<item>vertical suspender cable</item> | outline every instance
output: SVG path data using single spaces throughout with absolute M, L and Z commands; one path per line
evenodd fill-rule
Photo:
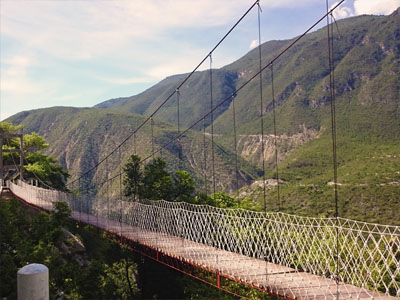
M 105 161 L 106 171 L 107 178 L 106 187 L 106 192 L 107 210 L 107 218 L 106 216 L 107 224 L 107 231 L 109 231 L 109 218 L 110 214 L 109 197 L 109 183 L 108 176 L 109 172 L 108 165 L 108 159 L 107 157 Z
M 235 160 L 235 172 L 236 186 L 235 185 L 236 192 L 239 188 L 239 184 L 238 169 L 238 162 L 237 145 L 237 141 L 236 122 L 235 103 L 235 97 L 233 94 L 232 99 L 232 104 L 233 120 L 234 138 L 234 142 Z M 240 205 L 240 202 L 239 203 Z
M 136 140 L 136 131 L 133 136 L 134 150 L 134 154 L 137 155 L 137 151 Z
M 121 151 L 121 147 L 118 148 L 120 165 L 119 176 L 119 190 L 120 208 L 121 212 L 120 227 L 120 235 L 121 245 L 123 242 L 123 208 L 122 189 L 122 160 Z
M 79 177 L 78 184 L 78 189 L 80 198 L 79 205 L 79 220 L 81 223 L 81 217 L 82 205 L 82 201 L 83 193 L 81 191 L 81 180 Z
M 261 132 L 261 148 L 262 160 L 263 182 L 263 200 L 264 212 L 266 213 L 267 208 L 266 205 L 266 194 L 265 171 L 265 167 L 264 144 L 264 128 L 263 115 L 264 117 L 263 108 L 263 99 L 262 76 L 262 66 L 261 43 L 261 24 L 260 15 L 262 11 L 259 1 L 257 2 L 258 8 L 258 29 L 259 47 L 258 45 L 259 51 L 259 67 L 260 89 L 260 110 Z M 265 248 L 264 252 L 265 268 L 265 277 L 266 283 L 268 280 L 268 260 L 267 251 Z
M 339 278 L 340 274 L 339 269 L 339 236 L 338 201 L 337 176 L 337 154 L 336 149 L 337 145 L 336 138 L 336 123 L 335 102 L 334 79 L 333 56 L 333 32 L 331 32 L 333 27 L 329 19 L 329 0 L 326 0 L 327 18 L 327 28 L 328 48 L 329 70 L 329 78 L 330 82 L 329 87 L 330 91 L 331 125 L 332 149 L 334 184 L 335 215 L 336 221 L 336 253 L 335 257 L 336 261 L 336 271 L 335 269 L 336 277 L 337 299 L 339 299 Z
M 154 152 L 155 154 L 154 147 L 154 135 L 153 128 L 154 124 L 153 117 L 150 118 L 151 130 L 151 139 L 152 153 L 152 157 L 154 161 Z
M 272 94 L 273 114 L 274 137 L 275 158 L 276 180 L 277 178 L 277 191 L 278 207 L 278 211 L 282 210 L 281 209 L 280 188 L 279 178 L 278 157 L 277 135 L 276 124 L 276 113 L 275 96 L 274 83 L 274 79 L 273 62 L 271 65 L 271 80 Z
M 216 190 L 215 172 L 215 168 L 214 139 L 214 128 L 213 121 L 214 123 L 213 108 L 213 95 L 212 76 L 212 53 L 209 54 L 210 60 L 210 69 L 209 74 L 210 72 L 210 94 L 211 120 L 211 142 L 212 162 L 212 168 L 213 188 L 213 193 L 215 196 Z
M 96 207 L 95 211 L 96 213 L 96 222 L 97 228 L 99 231 L 99 206 L 98 208 L 99 202 L 98 196 L 100 189 L 101 188 L 103 188 L 103 184 L 102 183 L 100 184 L 99 182 L 99 187 L 100 185 L 102 186 L 97 190 L 99 191 L 95 191 L 96 195 L 96 201 L 95 199 Z
M 204 162 L 204 193 L 207 194 L 208 194 L 207 174 L 207 156 L 206 137 L 206 121 L 204 116 L 203 121 L 203 150 L 204 158 L 203 156 Z
M 257 3 L 258 7 L 258 27 L 259 47 L 258 45 L 259 53 L 259 66 L 260 74 L 259 72 L 260 84 L 260 112 L 261 134 L 261 149 L 262 161 L 263 183 L 263 204 L 264 212 L 266 212 L 266 193 L 265 172 L 265 166 L 264 145 L 264 123 L 263 118 L 264 114 L 263 109 L 263 98 L 262 77 L 262 65 L 261 44 L 261 25 L 260 18 L 261 8 L 259 2 Z
M 177 101 L 177 123 L 178 137 L 180 134 L 180 93 L 179 89 L 180 88 L 176 89 Z M 178 144 L 178 168 L 179 170 L 182 169 L 182 163 L 181 165 L 182 159 L 182 150 L 181 139 L 180 136 L 177 140 Z

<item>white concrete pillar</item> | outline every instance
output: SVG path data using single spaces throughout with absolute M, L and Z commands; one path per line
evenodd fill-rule
M 20 269 L 17 274 L 18 300 L 49 300 L 49 273 L 48 269 L 45 265 L 39 264 L 29 264 Z

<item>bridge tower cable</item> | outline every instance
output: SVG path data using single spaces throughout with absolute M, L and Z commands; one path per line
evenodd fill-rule
M 213 84 L 212 73 L 212 64 L 213 62 L 212 57 L 212 53 L 211 51 L 209 55 L 210 65 L 209 71 L 210 87 L 210 103 L 211 115 L 210 113 L 211 121 L 211 152 L 212 158 L 211 156 L 212 163 L 213 193 L 215 199 L 216 188 L 215 171 L 215 167 L 214 138 L 214 123 L 213 125 L 214 120 L 213 111 L 214 113 L 213 104 L 213 87 L 212 82 Z
M 337 149 L 336 120 L 335 93 L 334 70 L 333 40 L 333 22 L 329 19 L 332 18 L 333 20 L 333 14 L 332 10 L 329 10 L 329 0 L 326 0 L 326 7 L 327 13 L 326 17 L 327 23 L 327 32 L 328 50 L 329 72 L 329 80 L 330 102 L 331 126 L 332 152 L 333 173 L 334 179 L 334 192 L 335 210 L 336 232 L 335 237 L 336 241 L 335 266 L 335 273 L 336 289 L 337 299 L 339 299 L 339 283 L 340 277 L 339 258 L 340 252 L 339 229 L 338 195 L 337 162 Z

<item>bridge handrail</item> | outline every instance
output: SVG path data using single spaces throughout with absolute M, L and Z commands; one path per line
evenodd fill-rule
M 373 233 L 400 236 L 400 226 L 379 224 L 339 217 L 340 218 L 328 217 L 316 217 L 302 216 L 279 212 L 266 212 L 253 211 L 240 208 L 220 208 L 204 204 L 195 204 L 183 202 L 172 202 L 164 200 L 141 200 L 140 203 L 148 205 L 153 205 L 168 208 L 183 209 L 189 211 L 193 211 L 201 213 L 205 210 L 205 213 L 211 213 L 247 219 L 266 219 L 287 224 L 302 226 L 322 227 L 320 222 L 326 223 L 323 226 L 338 227 L 345 229 L 355 229 L 367 233 Z M 283 217 L 285 221 L 280 221 Z

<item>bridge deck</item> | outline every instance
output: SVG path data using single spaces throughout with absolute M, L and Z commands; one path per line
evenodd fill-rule
M 376 299 L 393 300 L 397 298 L 340 282 L 338 285 L 335 280 L 303 272 L 281 265 L 265 262 L 265 261 L 226 251 L 178 237 L 158 232 L 150 231 L 124 224 L 114 221 L 84 213 L 74 212 L 73 218 L 79 221 L 93 225 L 118 235 L 124 238 L 156 250 L 164 254 L 203 268 L 249 285 L 266 290 L 283 297 L 293 299 L 337 299 L 337 292 L 339 292 L 339 298 L 352 299 Z

